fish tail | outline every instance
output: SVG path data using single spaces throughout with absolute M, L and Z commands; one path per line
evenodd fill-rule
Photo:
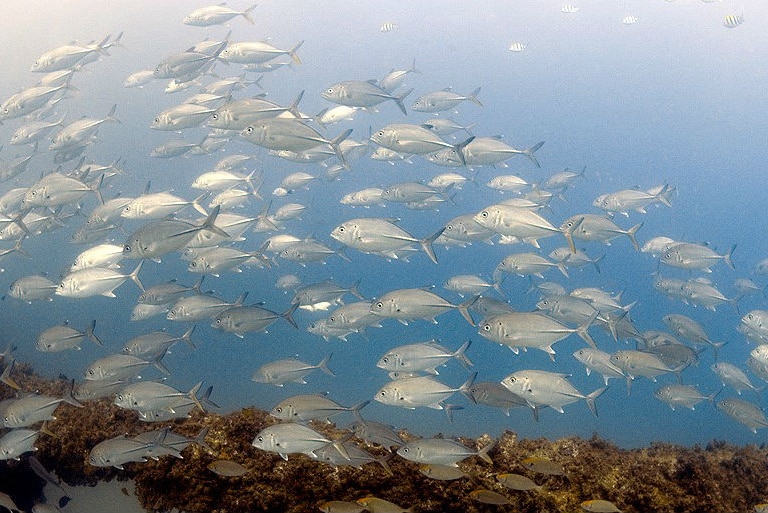
M 340 147 L 340 143 L 347 139 L 351 133 L 352 133 L 353 129 L 348 129 L 328 143 L 334 151 L 342 166 L 346 169 L 351 169 Z
M 453 411 L 456 410 L 461 410 L 465 407 L 458 405 L 446 404 L 442 404 L 442 408 L 445 412 L 448 419 L 449 423 L 453 423 Z
M 630 228 L 627 232 L 627 236 L 629 237 L 632 244 L 636 251 L 639 251 L 639 246 L 635 236 L 637 231 L 645 224 L 641 222 Z
M 596 259 L 591 261 L 594 266 L 597 273 L 600 274 L 600 270 L 599 263 L 604 259 L 606 255 L 604 253 L 603 255 Z
M 187 397 L 194 402 L 195 406 L 196 406 L 202 411 L 200 412 L 206 413 L 205 409 L 202 405 L 197 396 L 197 394 L 202 385 L 202 381 L 200 381 L 187 392 Z
M 98 345 L 103 347 L 103 344 L 99 338 L 95 335 L 94 330 L 96 325 L 96 321 L 95 319 L 91 321 L 91 323 L 86 329 L 86 337 Z
M 464 148 L 475 139 L 475 136 L 471 136 L 464 141 L 458 144 L 454 145 L 454 149 L 456 153 L 460 160 L 462 166 L 466 165 L 465 155 L 464 152 Z
M 477 300 L 481 296 L 474 296 L 456 306 L 457 307 L 462 316 L 471 326 L 475 326 L 476 324 L 469 311 L 469 309 Z
M 73 392 L 75 383 L 73 378 L 69 384 L 63 397 L 62 396 L 62 401 L 67 403 L 73 406 L 81 408 L 85 406 L 73 396 Z
M 366 299 L 359 291 L 359 286 L 361 282 L 362 278 L 360 278 L 350 287 L 349 292 L 350 293 L 354 295 L 356 297 L 363 301 L 367 300 Z
M 445 231 L 445 226 L 438 230 L 438 231 L 426 238 L 419 240 L 419 243 L 422 249 L 428 256 L 433 263 L 437 264 L 438 262 L 433 246 L 434 241 Z
M 732 261 L 732 255 L 736 247 L 736 244 L 734 244 L 727 253 L 723 255 L 723 259 L 726 264 L 731 270 L 735 270 L 735 267 Z
M 592 325 L 599 314 L 599 311 L 596 311 L 590 318 L 576 329 L 576 333 L 586 342 L 593 348 L 596 348 L 596 345 L 594 341 L 588 331 L 588 328 Z
M 9 357 L 9 361 L 5 368 L 0 376 L 0 382 L 5 384 L 16 390 L 20 390 L 21 388 L 10 376 L 15 363 L 15 359 Z
M 484 460 L 484 461 L 490 465 L 493 465 L 493 462 L 488 453 L 495 447 L 497 443 L 496 441 L 493 441 L 487 445 L 477 453 L 477 456 Z
M 476 96 L 481 92 L 481 87 L 477 87 L 469 96 L 468 94 L 468 99 L 473 102 L 482 107 L 483 105 Z
M 676 188 L 672 187 L 667 184 L 665 184 L 661 191 L 656 195 L 656 199 L 667 207 L 671 207 L 671 196 L 676 190 Z
M 303 117 L 299 111 L 298 106 L 303 97 L 305 91 L 303 89 L 297 96 L 292 103 L 286 110 L 291 113 L 296 119 L 302 119 Z M 317 120 L 320 116 L 319 114 L 315 120 Z M 321 126 L 325 126 L 321 124 Z
M 335 374 L 327 365 L 332 356 L 333 353 L 330 353 L 322 359 L 317 365 L 317 369 L 318 368 L 322 371 L 331 376 L 335 376 Z
M 144 287 L 138 276 L 138 274 L 141 269 L 143 264 L 143 260 L 140 260 L 138 264 L 134 270 L 129 276 L 129 277 L 139 288 L 142 292 L 146 291 Z
M 193 332 L 194 332 L 196 328 L 196 324 L 194 324 L 182 335 L 181 340 L 182 340 L 186 343 L 192 347 L 192 349 L 196 349 L 196 346 L 191 339 L 191 336 Z
M 254 21 L 250 14 L 252 10 L 256 8 L 258 4 L 254 4 L 241 13 L 240 13 L 249 23 L 254 24 L 256 23 Z
M 193 441 L 193 442 L 207 450 L 213 453 L 217 452 L 204 441 L 209 431 L 209 427 L 204 427 L 198 434 Z
M 169 375 L 171 374 L 168 368 L 162 363 L 162 359 L 167 353 L 167 349 L 161 353 L 155 356 L 151 362 L 157 369 L 166 374 Z
M 590 410 L 596 418 L 598 415 L 595 400 L 606 391 L 609 387 L 603 387 L 596 390 L 586 396 L 585 399 Z
M 200 226 L 200 230 L 207 230 L 217 234 L 228 239 L 231 238 L 229 234 L 220 228 L 215 226 L 215 222 L 220 210 L 220 205 L 216 205 L 206 219 L 204 223 Z
M 473 372 L 467 379 L 459 388 L 458 391 L 464 395 L 472 402 L 476 405 L 476 400 L 471 392 L 471 388 L 478 374 L 477 372 Z
M 12 222 L 21 228 L 25 235 L 30 235 L 30 232 L 27 226 L 23 223 L 23 219 L 31 210 L 31 208 L 28 208 L 21 211 L 18 215 L 13 218 Z
M 410 89 L 398 96 L 394 96 L 393 99 L 396 103 L 405 116 L 406 115 L 407 115 L 406 107 L 405 106 L 403 102 L 403 101 L 413 90 L 414 89 Z
M 199 399 L 201 403 L 203 403 L 209 406 L 209 408 L 211 407 L 216 408 L 220 408 L 220 406 L 216 403 L 210 400 L 210 397 L 212 393 L 213 387 L 214 386 L 209 386 L 206 390 L 202 397 Z
M 466 351 L 470 346 L 472 341 L 469 338 L 452 356 L 463 366 L 466 368 L 471 367 L 473 364 L 469 358 L 465 355 Z
M 296 310 L 299 306 L 299 304 L 295 303 L 284 312 L 280 316 L 290 323 L 294 328 L 298 329 L 298 326 L 296 322 L 293 318 L 292 315 Z
M 327 129 L 327 126 L 323 123 L 321 118 L 327 113 L 329 109 L 328 108 L 324 108 L 313 117 L 313 120 L 324 129 Z
M 536 166 L 536 167 L 540 168 L 541 166 L 539 162 L 536 158 L 534 154 L 544 143 L 546 141 L 542 141 L 529 148 L 522 151 L 522 153 L 530 159 Z
M 292 58 L 293 62 L 297 64 L 302 64 L 302 63 L 296 52 L 303 44 L 305 40 L 302 40 L 291 49 L 288 51 L 288 55 Z
M 567 260 L 567 257 L 566 259 L 562 261 L 557 263 L 556 265 L 559 271 L 567 278 L 569 278 L 568 272 L 565 264 Z
M 115 112 L 116 112 L 117 104 L 113 104 L 105 119 L 106 121 L 110 121 L 118 123 L 122 123 L 121 122 L 118 118 L 114 116 Z
M 47 421 L 44 421 L 39 431 L 49 436 L 51 436 L 55 438 L 60 438 L 56 434 L 52 432 L 48 429 L 48 425 Z
M 193 199 L 191 204 L 194 209 L 204 216 L 208 216 L 208 213 L 200 203 L 203 200 L 208 196 L 209 192 L 207 191 Z

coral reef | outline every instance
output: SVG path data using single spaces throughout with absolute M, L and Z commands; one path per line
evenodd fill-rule
M 416 464 L 395 456 L 387 460 L 392 474 L 376 463 L 366 464 L 360 469 L 348 466 L 333 467 L 302 455 L 290 455 L 287 462 L 277 455 L 253 448 L 250 443 L 259 430 L 276 422 L 267 412 L 246 408 L 227 415 L 193 413 L 188 419 L 162 423 L 141 423 L 134 412 L 124 411 L 105 400 L 87 402 L 82 409 L 63 404 L 48 427 L 56 436 L 41 436 L 37 444 L 37 458 L 70 485 L 93 485 L 101 480 L 134 479 L 139 500 L 147 510 L 162 512 L 174 509 L 194 513 L 230 513 L 268 511 L 316 512 L 322 500 L 355 500 L 371 494 L 419 512 L 478 512 L 503 510 L 547 512 L 577 511 L 582 500 L 608 499 L 624 512 L 747 511 L 768 496 L 768 447 L 738 446 L 720 442 L 690 448 L 661 443 L 638 449 L 623 449 L 595 436 L 588 440 L 574 437 L 557 440 L 519 439 L 513 432 L 504 432 L 491 452 L 492 466 L 474 457 L 459 463 L 468 477 L 452 481 L 437 481 L 420 473 Z M 123 469 L 91 467 L 87 460 L 90 449 L 99 441 L 125 433 L 132 435 L 170 425 L 173 431 L 193 439 L 202 428 L 208 427 L 207 443 L 216 453 L 194 444 L 183 451 L 183 459 L 168 456 L 142 463 L 130 463 Z M 29 505 L 39 495 L 43 486 L 23 459 L 0 462 L 0 490 L 10 494 L 20 505 Z M 52 394 L 65 393 L 67 380 L 44 381 L 22 366 L 16 375 L 23 389 Z M 523 492 L 505 489 L 495 477 L 504 472 L 522 473 L 544 487 L 540 490 Z M 522 460 L 532 456 L 556 462 L 564 468 L 565 475 L 535 474 L 521 465 Z M 239 477 L 221 477 L 207 468 L 219 457 L 242 463 L 249 472 Z M 483 488 L 506 495 L 512 505 L 497 506 L 474 501 L 469 492 Z M 312 423 L 312 427 L 334 439 L 342 439 L 349 433 L 328 423 Z M 385 450 L 353 437 L 351 440 L 378 458 L 387 454 Z M 474 439 L 461 439 L 468 447 L 480 448 L 491 442 L 490 435 Z M 0 388 L 0 399 L 11 397 L 11 391 Z

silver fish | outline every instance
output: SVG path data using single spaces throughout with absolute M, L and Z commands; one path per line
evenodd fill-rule
M 390 100 L 394 101 L 398 106 L 404 115 L 408 114 L 402 101 L 413 91 L 411 89 L 402 94 L 395 96 L 388 91 L 377 85 L 375 80 L 369 81 L 346 81 L 337 83 L 325 89 L 322 94 L 322 97 L 327 100 L 342 105 L 352 107 L 371 108 L 385 101 Z
M 323 358 L 320 362 L 314 365 L 309 364 L 294 358 L 283 359 L 270 362 L 259 367 L 253 374 L 251 379 L 256 382 L 270 384 L 280 387 L 287 383 L 292 382 L 302 384 L 306 384 L 304 377 L 313 371 L 319 369 L 331 376 L 336 376 L 327 365 L 331 357 L 331 353 Z
M 593 415 L 597 416 L 595 401 L 608 387 L 600 388 L 587 395 L 583 395 L 566 379 L 567 375 L 538 370 L 523 370 L 511 374 L 502 380 L 501 384 L 533 405 L 546 405 L 563 414 L 562 406 L 584 399 Z

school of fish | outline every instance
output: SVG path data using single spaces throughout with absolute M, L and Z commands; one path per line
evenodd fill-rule
M 108 164 L 92 157 L 104 134 L 127 130 L 119 119 L 128 106 L 113 104 L 95 112 L 71 112 L 66 105 L 91 70 L 110 66 L 130 44 L 130 34 L 107 35 L 87 44 L 70 43 L 46 52 L 30 64 L 29 88 L 1 100 L 0 113 L 5 149 L 22 155 L 2 161 L 0 172 L 0 258 L 9 281 L 5 302 L 56 303 L 63 310 L 93 307 L 90 324 L 43 326 L 26 319 L 39 351 L 52 354 L 82 349 L 93 356 L 63 398 L 19 390 L 16 398 L 0 402 L 0 459 L 29 456 L 59 408 L 80 408 L 83 402 L 106 397 L 146 422 L 161 422 L 216 408 L 216 378 L 202 370 L 189 389 L 172 386 L 175 367 L 188 351 L 206 351 L 206 346 L 256 340 L 262 352 L 262 362 L 251 367 L 253 387 L 279 387 L 284 399 L 268 408 L 279 422 L 254 434 L 253 447 L 287 458 L 298 453 L 331 465 L 385 464 L 346 439 L 332 441 L 306 424 L 313 419 L 349 422 L 350 432 L 419 465 L 437 479 L 450 479 L 458 461 L 477 456 L 491 466 L 493 444 L 472 449 L 449 438 L 422 438 L 405 443 L 383 418 L 366 412 L 374 402 L 391 409 L 443 409 L 446 422 L 481 407 L 530 410 L 526 418 L 555 423 L 572 408 L 585 407 L 597 417 L 602 394 L 637 394 L 632 385 L 642 379 L 658 383 L 651 395 L 671 408 L 707 409 L 753 432 L 768 426 L 759 395 L 768 380 L 768 310 L 740 311 L 743 298 L 762 296 L 768 262 L 743 272 L 732 263 L 737 241 L 688 241 L 671 225 L 665 233 L 644 233 L 644 219 L 678 207 L 686 193 L 669 183 L 625 184 L 610 191 L 590 179 L 589 164 L 573 162 L 573 169 L 550 170 L 540 141 L 518 141 L 483 131 L 481 110 L 493 108 L 478 84 L 460 88 L 434 82 L 415 65 L 362 78 L 353 70 L 321 90 L 305 90 L 288 77 L 311 42 L 241 39 L 238 23 L 257 24 L 257 5 L 239 11 L 223 4 L 197 9 L 182 18 L 185 25 L 220 28 L 220 38 L 189 41 L 147 57 L 150 68 L 126 74 L 124 86 L 135 91 L 135 101 L 163 105 L 144 130 L 170 134 L 150 155 L 157 162 L 184 161 L 188 171 L 174 190 L 134 189 L 132 154 L 116 152 Z M 117 467 L 167 455 L 178 457 L 191 442 L 207 447 L 204 432 L 191 440 L 166 429 L 105 440 L 90 449 L 90 464 Z M 645 306 L 633 300 L 633 283 L 620 290 L 608 286 L 602 270 L 616 265 L 627 252 L 643 253 L 658 271 L 638 276 L 670 310 L 654 327 L 634 323 L 632 317 Z M 345 367 L 335 367 L 333 356 L 348 350 L 347 343 L 367 344 L 367 360 L 359 362 L 376 382 L 376 394 L 358 398 L 351 382 L 348 397 L 332 397 L 310 384 L 317 370 L 334 380 L 347 380 Z M 746 340 L 755 345 L 746 361 L 722 359 L 726 341 L 710 339 L 701 315 L 726 310 L 735 316 L 733 345 Z M 27 245 L 64 233 L 72 244 L 56 247 L 71 261 L 71 268 L 30 270 L 24 261 Z M 117 296 L 135 298 L 135 309 L 121 313 L 125 323 L 147 323 L 143 334 L 122 340 L 119 327 L 103 328 L 99 313 Z M 494 358 L 505 371 L 503 379 L 486 379 L 489 369 L 473 364 L 473 353 L 488 341 L 500 347 Z M 281 351 L 276 332 L 308 340 L 313 360 Z M 323 511 L 390 510 L 376 497 L 366 497 L 353 504 L 328 504 Z M 451 323 L 452 339 L 410 337 L 410 327 Z M 13 340 L 2 351 L 1 386 L 15 388 Z M 498 480 L 507 490 L 537 489 L 531 479 L 499 469 Z M 353 188 L 372 165 L 387 168 L 392 180 Z M 219 296 L 215 280 L 238 275 L 240 297 Z M 560 203 L 574 187 L 594 190 L 592 205 Z M 702 362 L 713 371 L 709 382 L 690 383 L 685 370 Z M 344 213 L 316 208 L 312 189 L 321 189 Z M 462 269 L 443 282 L 429 281 L 446 259 Z M 486 504 L 506 504 L 504 495 L 481 488 L 472 497 Z M 569 369 L 577 362 L 590 378 L 589 388 L 574 386 Z M 238 463 L 221 460 L 210 468 L 220 475 L 239 475 Z M 597 499 L 582 504 L 585 511 L 619 511 L 611 503 Z M 562 472 L 532 458 L 522 466 L 544 474 Z M 544 352 L 549 365 L 528 365 L 528 349 Z M 370 121 L 370 135 L 348 126 L 360 115 Z M 370 275 L 352 275 L 344 270 L 355 261 L 370 269 Z M 465 377 L 446 381 L 440 373 L 447 365 Z M 737 28 L 744 16 L 728 15 L 723 26 Z M 579 347 L 572 355 L 558 349 L 566 339 Z M 567 16 L 586 14 L 579 6 L 563 5 Z M 287 92 L 294 99 L 287 105 L 269 99 Z M 400 25 L 385 20 L 379 32 L 395 32 Z M 568 286 L 575 272 L 591 286 Z M 166 274 L 180 260 L 187 273 Z M 285 291 L 284 303 L 262 300 Z M 527 45 L 515 41 L 508 50 L 522 53 Z M 628 15 L 621 22 L 634 25 L 640 18 Z M 276 176 L 269 168 L 296 169 Z M 478 258 L 477 247 L 496 259 Z M 453 121 L 459 112 L 473 123 Z

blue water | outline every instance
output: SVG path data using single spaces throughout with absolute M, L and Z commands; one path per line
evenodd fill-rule
M 581 12 L 565 15 L 561 2 L 323 2 L 319 8 L 300 1 L 258 2 L 253 26 L 238 17 L 224 26 L 190 27 L 180 21 L 198 2 L 5 2 L 0 24 L 4 42 L 0 92 L 3 100 L 40 78 L 28 69 L 40 54 L 76 39 L 83 43 L 124 32 L 122 45 L 74 76 L 75 91 L 55 110 L 70 119 L 104 116 L 115 103 L 120 124 L 103 126 L 86 159 L 104 164 L 123 158 L 126 174 L 107 181 L 103 195 L 139 195 L 149 179 L 155 192 L 169 189 L 189 200 L 199 194 L 188 185 L 227 154 L 257 154 L 255 168 L 263 171 L 265 197 L 286 174 L 302 170 L 320 177 L 306 189 L 273 201 L 273 207 L 293 201 L 309 206 L 301 221 L 290 221 L 286 232 L 332 243 L 329 232 L 343 220 L 361 216 L 399 217 L 402 226 L 418 236 L 432 233 L 450 219 L 508 198 L 483 185 L 495 175 L 515 173 L 534 183 L 567 167 L 587 174 L 543 215 L 556 225 L 575 213 L 600 213 L 591 204 L 596 195 L 637 186 L 644 188 L 669 183 L 678 189 L 672 205 L 615 219 L 625 229 L 641 221 L 640 244 L 655 236 L 708 243 L 721 254 L 735 244 L 734 271 L 719 263 L 708 277 L 730 297 L 734 278 L 748 277 L 763 285 L 767 278 L 750 272 L 768 253 L 763 179 L 767 74 L 764 30 L 768 9 L 759 2 L 641 1 L 575 3 Z M 155 115 L 197 91 L 164 94 L 165 79 L 135 90 L 122 87 L 125 78 L 205 39 L 222 39 L 231 28 L 233 41 L 266 39 L 284 49 L 306 40 L 298 53 L 303 63 L 265 75 L 261 83 L 273 101 L 287 105 L 303 89 L 302 111 L 311 115 L 334 105 L 320 98 L 321 91 L 337 81 L 378 79 L 394 68 L 407 70 L 414 59 L 421 74 L 409 74 L 404 88 L 413 88 L 407 106 L 419 95 L 449 87 L 467 93 L 480 86 L 482 106 L 464 103 L 449 115 L 462 124 L 474 123 L 476 136 L 504 135 L 505 142 L 521 148 L 546 140 L 538 154 L 541 170 L 524 158 L 510 159 L 508 168 L 480 168 L 477 187 L 467 184 L 439 211 L 409 211 L 396 204 L 367 210 L 339 205 L 341 196 L 361 188 L 428 178 L 447 171 L 418 158 L 393 166 L 364 157 L 336 181 L 326 181 L 322 166 L 290 163 L 235 137 L 218 154 L 167 159 L 149 158 L 150 149 L 178 135 L 148 128 Z M 215 387 L 212 398 L 226 411 L 250 405 L 268 409 L 287 395 L 325 392 L 346 406 L 370 399 L 388 378 L 375 364 L 381 353 L 393 346 L 436 338 L 453 350 L 471 337 L 470 356 L 481 381 L 499 380 L 513 371 L 528 368 L 570 373 L 575 386 L 585 394 L 603 385 L 600 376 L 588 376 L 570 354 L 584 344 L 576 335 L 556 344 L 556 362 L 537 350 L 517 355 L 484 339 L 454 311 L 440 316 L 436 325 L 419 320 L 405 326 L 388 319 L 362 336 L 328 342 L 306 331 L 306 326 L 328 313 L 296 312 L 299 331 L 280 320 L 265 334 L 248 334 L 243 340 L 200 323 L 193 337 L 198 349 L 178 345 L 163 361 L 173 372 L 167 383 L 186 390 L 200 380 Z M 456 396 L 448 401 L 464 406 L 449 424 L 443 412 L 429 409 L 407 410 L 371 403 L 362 414 L 425 435 L 498 435 L 507 428 L 527 437 L 598 434 L 623 446 L 637 446 L 656 440 L 687 444 L 723 439 L 736 443 L 763 443 L 764 433 L 754 434 L 707 403 L 675 412 L 652 396 L 659 385 L 676 382 L 674 376 L 661 376 L 658 384 L 636 379 L 628 398 L 625 384 L 615 379 L 597 402 L 600 415 L 593 418 L 583 402 L 567 405 L 562 415 L 547 408 L 536 423 L 529 412 L 518 408 L 509 417 Z M 63 299 L 27 304 L 8 297 L 0 310 L 3 339 L 19 346 L 15 356 L 51 378 L 63 374 L 81 379 L 88 362 L 119 350 L 130 337 L 162 328 L 181 335 L 187 326 L 158 317 L 142 322 L 128 322 L 139 291 L 130 281 L 116 291 L 118 298 Z M 284 260 L 271 269 L 244 268 L 244 272 L 206 278 L 205 287 L 232 301 L 244 291 L 276 312 L 286 310 L 292 297 L 274 288 L 275 279 L 286 273 L 298 274 L 306 284 L 330 278 L 345 286 L 361 280 L 360 291 L 371 298 L 395 289 L 428 286 L 455 303 L 461 299 L 440 287 L 450 275 L 474 273 L 489 279 L 502 257 L 532 247 L 477 244 L 464 248 L 436 248 L 439 265 L 416 253 L 407 264 L 349 250 L 350 263 L 335 257 L 303 267 Z M 736 330 L 739 317 L 727 304 L 712 312 L 660 296 L 650 285 L 658 260 L 636 251 L 623 236 L 607 247 L 595 242 L 578 244 L 594 257 L 605 254 L 599 275 L 591 266 L 572 271 L 567 280 L 555 272 L 546 276 L 568 288 L 592 286 L 623 293 L 623 302 L 638 302 L 630 314 L 639 330 L 663 330 L 662 315 L 679 312 L 702 322 L 713 340 L 728 342 L 718 357 L 744 369 L 751 345 Z M 67 242 L 85 218 L 76 215 L 59 231 L 29 238 L 23 244 L 30 257 L 11 255 L 3 259 L 0 290 L 22 275 L 46 272 L 54 281 L 84 247 Z M 294 355 L 313 364 L 331 351 L 335 377 L 312 373 L 307 384 L 278 388 L 249 381 L 254 370 L 265 362 Z M 65 321 L 83 328 L 94 318 L 104 349 L 85 342 L 81 351 L 42 355 L 33 346 L 40 331 Z M 352 139 L 364 141 L 371 129 L 398 122 L 421 123 L 430 115 L 410 111 L 405 118 L 392 102 L 384 102 L 376 114 L 358 113 L 354 121 L 328 127 L 330 137 L 353 127 Z M 140 278 L 147 287 L 175 278 L 190 285 L 197 279 L 175 253 L 145 264 Z M 721 386 L 710 369 L 714 353 L 705 351 L 699 367 L 684 370 L 683 381 L 711 394 Z M 31 184 L 53 168 L 52 155 L 41 149 L 24 175 L 0 185 L 0 192 Z M 515 309 L 532 310 L 538 296 L 525 294 L 530 281 L 510 275 L 502 287 Z M 634 348 L 634 342 L 615 342 L 598 328 L 589 330 L 604 351 Z M 466 371 L 451 361 L 438 378 L 456 387 L 466 379 Z M 255 251 L 269 234 L 248 233 L 241 248 Z M 740 301 L 740 312 L 767 307 L 759 294 Z M 723 16 L 743 13 L 746 22 L 733 30 L 722 26 Z M 0 127 L 0 141 L 7 141 L 22 120 L 9 120 Z M 7 161 L 30 150 L 3 144 L 0 157 Z M 560 236 L 541 241 L 543 255 L 565 242 Z M 664 267 L 663 275 L 685 279 L 701 275 Z M 239 66 L 216 64 L 220 76 L 240 75 Z M 185 129 L 183 138 L 198 142 L 206 128 Z M 511 42 L 527 43 L 523 53 L 509 52 Z M 378 28 L 387 21 L 399 28 L 383 34 Z M 620 23 L 627 14 L 640 18 L 633 26 Z M 763 398 L 745 391 L 744 398 L 763 405 Z M 85 214 L 97 204 L 90 197 L 82 203 Z M 249 213 L 256 215 L 264 205 L 255 201 Z M 250 2 L 230 2 L 231 7 L 245 9 Z M 114 240 L 122 244 L 126 233 L 115 231 Z M 127 221 L 127 234 L 142 223 Z M 236 97 L 261 92 L 253 86 Z M 726 389 L 717 399 L 736 394 Z

